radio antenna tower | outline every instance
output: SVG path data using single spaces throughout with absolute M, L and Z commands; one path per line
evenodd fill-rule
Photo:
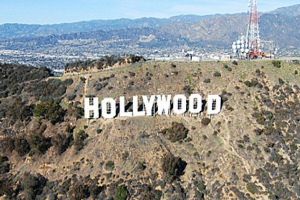
M 257 4 L 257 0 L 249 0 L 249 22 L 247 30 L 246 39 L 246 44 L 248 50 L 249 48 L 249 58 L 257 58 L 261 53 L 261 45 L 259 27 L 259 16 Z
M 249 0 L 249 21 L 248 23 L 246 36 L 242 35 L 241 36 L 238 40 L 233 42 L 232 47 L 234 57 L 241 59 L 248 59 L 269 58 L 273 58 L 277 52 L 278 49 L 275 46 L 275 45 L 274 41 L 270 40 L 271 41 L 262 40 L 260 39 L 259 22 L 259 15 L 257 3 L 257 0 Z

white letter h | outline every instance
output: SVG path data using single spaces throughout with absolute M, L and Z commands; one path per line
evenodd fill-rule
M 94 118 L 95 119 L 99 118 L 99 101 L 97 97 L 87 97 L 89 98 L 85 98 L 84 103 L 84 115 L 86 119 Z

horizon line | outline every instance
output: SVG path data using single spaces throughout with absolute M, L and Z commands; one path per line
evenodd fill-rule
M 245 14 L 248 14 L 248 11 L 243 11 L 245 12 L 235 12 L 221 13 L 203 14 L 205 15 L 195 14 L 183 14 L 168 16 L 164 16 L 158 17 L 160 16 L 148 16 L 134 17 L 132 18 L 128 17 L 110 18 L 99 18 L 79 20 L 74 20 L 62 22 L 46 23 L 30 23 L 14 22 L 10 22 L 0 23 L 0 26 L 7 25 L 36 25 L 45 26 L 60 25 L 65 24 L 82 23 L 96 21 L 107 21 L 126 20 L 130 20 L 149 19 L 162 19 L 160 20 L 166 19 L 170 19 L 175 17 L 186 16 L 206 17 L 210 16 L 225 15 Z M 299 5 L 300 7 L 300 2 L 299 4 L 289 5 L 291 6 L 280 7 L 268 11 L 260 12 L 262 14 L 271 13 L 271 12 L 281 8 L 286 8 L 295 6 Z

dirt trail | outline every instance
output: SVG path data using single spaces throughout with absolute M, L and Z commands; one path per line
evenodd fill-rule
M 251 168 L 249 163 L 248 162 L 248 161 L 239 154 L 238 153 L 230 143 L 231 137 L 230 130 L 228 126 L 228 120 L 226 116 L 222 114 L 221 114 L 224 119 L 226 120 L 226 124 L 224 132 L 225 134 L 225 138 L 221 137 L 224 143 L 224 148 L 233 155 L 239 158 L 243 164 L 245 169 L 246 169 L 247 173 L 249 173 L 251 172 Z

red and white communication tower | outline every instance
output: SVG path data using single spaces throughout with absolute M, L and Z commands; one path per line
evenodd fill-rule
M 250 0 L 249 3 L 249 21 L 246 36 L 246 49 L 249 51 L 248 56 L 250 59 L 257 58 L 263 56 L 263 53 L 261 49 L 261 44 L 259 26 L 259 15 L 257 5 L 257 0 Z
M 246 35 L 242 34 L 240 38 L 236 41 L 233 42 L 232 47 L 233 52 L 235 58 L 244 59 L 270 58 L 271 58 L 275 57 L 276 51 L 275 45 L 273 41 L 269 41 L 261 40 L 260 36 L 259 21 L 259 15 L 257 3 L 257 0 L 249 0 L 249 16 L 247 30 Z

